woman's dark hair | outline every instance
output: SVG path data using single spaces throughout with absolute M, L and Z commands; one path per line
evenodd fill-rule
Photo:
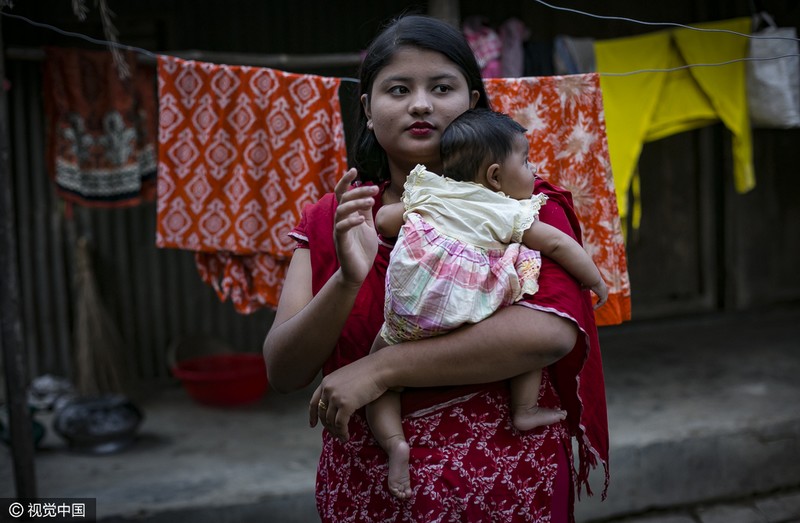
M 474 181 L 476 173 L 485 165 L 505 160 L 512 152 L 515 141 L 524 138 L 525 128 L 507 115 L 486 109 L 473 109 L 465 112 L 452 121 L 443 133 L 440 146 L 440 153 L 443 164 L 443 175 L 458 181 Z
M 359 97 L 365 94 L 369 97 L 376 77 L 401 47 L 413 47 L 437 52 L 442 54 L 459 67 L 465 77 L 470 91 L 478 91 L 480 95 L 476 106 L 488 108 L 489 103 L 476 59 L 464 36 L 458 29 L 439 19 L 421 15 L 406 15 L 392 21 L 372 42 L 367 49 L 360 68 L 360 78 Z M 361 180 L 379 183 L 389 179 L 388 158 L 372 132 L 366 128 L 367 119 L 360 102 L 356 119 L 356 132 L 351 153 L 352 164 L 358 171 Z

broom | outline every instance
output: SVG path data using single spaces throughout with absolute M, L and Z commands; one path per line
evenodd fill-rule
M 80 237 L 77 242 L 75 258 L 75 272 L 76 308 L 74 328 L 75 346 L 75 382 L 77 391 L 83 396 L 92 396 L 124 392 L 125 375 L 121 357 L 124 343 L 112 317 L 104 305 L 97 286 L 91 262 L 89 243 L 85 237 Z

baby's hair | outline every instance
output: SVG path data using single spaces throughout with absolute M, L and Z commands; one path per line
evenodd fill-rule
M 511 154 L 515 141 L 528 130 L 507 115 L 486 109 L 476 108 L 465 112 L 451 122 L 443 133 L 440 146 L 440 153 L 443 164 L 443 175 L 458 181 L 473 181 L 480 168 L 491 163 L 502 162 Z

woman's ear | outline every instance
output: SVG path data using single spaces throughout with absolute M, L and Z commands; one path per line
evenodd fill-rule
M 471 93 L 470 105 L 470 109 L 474 109 L 476 107 L 477 103 L 480 98 L 480 94 L 478 90 L 473 90 Z
M 499 163 L 492 163 L 487 167 L 486 172 L 486 182 L 489 187 L 495 191 L 500 191 L 501 187 L 501 183 L 500 179 L 501 169 Z
M 362 94 L 360 98 L 360 101 L 364 110 L 367 119 L 371 119 L 371 112 L 370 107 L 369 98 L 367 94 Z
M 366 127 L 369 131 L 373 131 L 373 123 L 371 117 L 371 112 L 370 107 L 369 98 L 367 94 L 363 94 L 360 98 L 361 103 L 367 120 L 366 123 Z

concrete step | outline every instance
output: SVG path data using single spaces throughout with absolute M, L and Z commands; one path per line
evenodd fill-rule
M 601 345 L 604 357 L 611 438 L 611 460 L 612 482 L 607 501 L 600 503 L 597 497 L 583 500 L 575 513 L 582 521 L 716 500 L 742 499 L 783 487 L 800 485 L 800 323 L 800 311 L 795 308 L 762 313 L 732 314 L 624 325 L 601 329 Z
M 584 498 L 575 509 L 578 522 L 610 520 L 723 500 L 729 502 L 782 488 L 800 486 L 800 307 L 787 307 L 776 311 L 640 322 L 601 329 L 611 432 L 611 486 L 607 500 L 601 503 L 598 497 Z M 136 444 L 115 455 L 93 456 L 71 453 L 51 430 L 36 457 L 38 489 L 40 497 L 96 497 L 99 522 L 139 521 L 150 523 L 270 521 L 296 523 L 317 521 L 313 494 L 316 463 L 320 446 L 320 430 L 307 428 L 306 407 L 311 390 L 283 396 L 271 392 L 258 404 L 236 409 L 211 408 L 195 404 L 178 385 L 160 388 L 141 402 L 146 418 Z M 6 450 L 0 458 L 0 497 L 14 496 L 11 455 Z M 594 491 L 602 489 L 599 475 L 594 475 Z
M 594 520 L 603 523 L 800 523 L 800 487 L 788 490 L 784 489 L 764 494 L 743 498 L 709 501 L 696 505 L 682 506 L 650 511 L 637 515 L 599 520 Z

